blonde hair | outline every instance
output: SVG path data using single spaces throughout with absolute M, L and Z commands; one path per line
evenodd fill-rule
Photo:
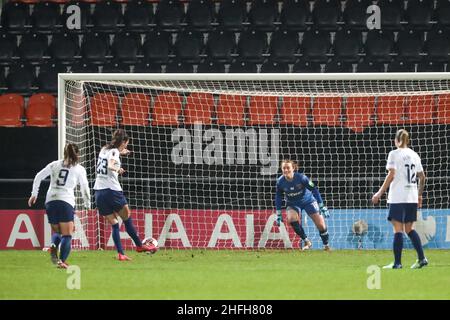
M 409 139 L 410 140 L 408 131 L 404 129 L 401 129 L 397 131 L 395 138 L 402 148 L 407 147 L 409 143 Z
M 288 163 L 290 163 L 292 166 L 294 170 L 294 171 L 298 170 L 298 166 L 296 161 L 289 159 L 284 159 L 283 161 L 282 159 L 281 166 L 282 168 L 283 164 Z

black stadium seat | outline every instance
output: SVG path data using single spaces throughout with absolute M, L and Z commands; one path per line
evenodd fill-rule
M 186 21 L 191 28 L 202 31 L 206 31 L 211 28 L 211 24 L 214 20 L 214 5 L 211 0 L 193 0 L 189 2 L 188 8 L 186 14 Z
M 407 4 L 407 8 L 405 17 L 408 22 L 408 27 L 416 29 L 428 29 L 432 26 L 430 22 L 433 16 L 433 0 L 409 0 Z
M 159 64 L 152 63 L 148 62 L 140 62 L 134 66 L 134 73 L 161 73 L 162 71 L 161 65 Z
M 319 73 L 321 72 L 321 68 L 320 63 L 301 60 L 299 60 L 293 65 L 293 69 L 292 72 L 297 73 Z
M 446 27 L 446 28 L 450 27 L 450 0 L 438 0 L 436 7 L 436 14 L 437 22 L 442 26 Z
M 87 60 L 87 62 L 96 63 L 103 63 L 106 58 L 106 56 L 109 52 L 109 35 L 99 33 L 95 32 L 91 32 L 84 35 L 81 49 L 83 58 Z
M 375 61 L 386 61 L 390 60 L 390 53 L 392 52 L 394 44 L 394 36 L 392 32 L 383 30 L 384 29 L 378 30 L 375 29 L 368 32 L 366 41 L 365 46 L 366 56 L 371 59 Z
M 311 14 L 308 0 L 284 0 L 280 16 L 280 21 L 283 27 L 287 29 L 292 30 L 300 31 L 305 30 L 307 26 L 306 22 L 309 22 L 311 18 Z
M 81 62 L 75 64 L 71 66 L 70 71 L 72 73 L 98 73 L 99 70 L 97 65 L 92 64 L 81 61 Z
M 153 21 L 154 17 L 153 11 L 151 3 L 147 2 L 143 0 L 133 1 L 127 3 L 123 18 L 125 26 L 128 31 L 139 31 L 144 32 L 150 29 L 150 25 Z
M 4 28 L 9 32 L 20 33 L 25 32 L 25 27 L 29 22 L 29 6 L 26 4 L 18 2 L 14 2 L 10 1 L 5 3 L 2 8 L 1 19 L 1 23 Z
M 356 72 L 363 73 L 380 72 L 384 72 L 384 70 L 385 68 L 383 63 L 370 61 L 371 60 L 364 60 L 360 62 L 359 62 L 356 67 Z
M 100 2 L 95 5 L 95 9 L 92 18 L 95 29 L 98 32 L 115 32 L 118 26 L 118 24 L 122 22 L 122 18 L 121 7 L 119 3 L 112 1 L 103 1 L 105 2 Z
M 225 73 L 225 66 L 222 62 L 206 60 L 204 61 L 198 65 L 197 69 L 197 73 Z
M 263 73 L 288 73 L 289 71 L 289 65 L 286 63 L 282 62 L 278 62 L 270 61 L 270 60 L 265 62 L 261 65 L 261 69 L 260 72 Z
M 314 2 L 314 6 L 312 14 L 315 27 L 324 30 L 337 30 L 337 22 L 341 20 L 341 4 L 340 0 L 317 0 Z
M 117 61 L 116 62 L 112 62 L 108 63 L 103 66 L 102 73 L 130 73 L 130 69 L 129 65 L 123 64 Z
M 243 24 L 246 20 L 246 3 L 242 0 L 223 0 L 220 4 L 220 8 L 218 14 L 218 21 L 221 26 L 226 29 L 235 31 L 243 29 Z
M 231 31 L 223 30 L 216 30 L 209 33 L 206 46 L 206 52 L 209 58 L 216 60 L 225 62 L 231 60 L 231 54 L 234 53 L 236 45 L 235 40 L 235 35 Z
M 67 68 L 61 65 L 51 62 L 41 66 L 39 72 L 37 79 L 37 85 L 40 92 L 44 92 L 54 94 L 56 94 L 58 90 L 58 73 L 65 73 L 67 70 Z
M 376 4 L 379 6 L 381 15 L 381 25 L 383 29 L 387 29 L 398 30 L 401 28 L 401 22 L 403 18 L 404 14 L 403 5 L 403 1 L 393 0 L 381 0 Z
M 257 67 L 256 63 L 248 61 L 244 61 L 237 59 L 239 60 L 236 60 L 232 63 L 231 64 L 229 68 L 229 73 L 256 73 L 257 71 Z
M 348 30 L 342 30 L 336 33 L 334 44 L 334 52 L 337 57 L 338 58 L 343 61 L 353 61 L 353 62 L 357 61 L 359 57 L 358 55 L 361 51 L 362 43 L 362 39 L 361 32 L 356 30 L 346 29 Z
M 79 42 L 77 36 L 71 33 L 64 32 L 64 33 L 53 34 L 51 44 L 49 49 L 49 53 L 52 58 L 57 61 L 63 63 L 71 63 L 80 52 Z
M 171 35 L 169 33 L 162 31 L 153 31 L 145 36 L 143 48 L 143 52 L 144 56 L 147 61 L 163 63 L 168 61 L 172 45 Z
M 430 61 L 423 61 L 417 64 L 417 72 L 445 72 L 445 64 L 444 62 Z
M 167 30 L 171 29 L 175 30 L 179 28 L 182 21 L 184 17 L 184 13 L 183 6 L 180 1 L 176 0 L 162 0 L 157 4 L 156 15 L 156 22 L 159 27 Z
M 241 33 L 238 42 L 238 52 L 240 57 L 245 60 L 249 61 L 253 61 L 257 62 L 262 60 L 262 56 L 265 52 L 267 48 L 267 36 L 265 32 L 254 30 L 248 30 Z
M 450 57 L 449 55 L 450 51 L 450 31 L 442 28 L 438 28 L 433 31 L 428 33 L 426 43 L 426 49 L 428 56 L 428 60 L 433 61 L 449 61 Z
M 349 73 L 353 72 L 353 67 L 351 63 L 338 60 L 333 60 L 329 62 L 325 65 L 325 67 L 324 72 L 331 73 Z
M 193 66 L 194 65 L 186 62 L 182 62 L 177 60 L 173 60 L 166 65 L 166 69 L 165 72 L 168 73 L 193 73 L 194 71 Z
M 314 30 L 310 30 L 304 34 L 301 46 L 301 52 L 303 53 L 304 59 L 311 61 L 321 62 L 325 62 L 327 59 L 327 55 L 329 52 L 331 44 L 330 34 L 326 31 Z
M 415 72 L 415 63 L 402 61 L 400 60 L 394 60 L 387 65 L 387 72 Z
M 299 48 L 299 38 L 297 32 L 284 30 L 282 32 L 281 30 L 273 33 L 271 37 L 270 48 L 271 61 L 282 62 L 293 62 L 295 59 L 295 55 Z
M 419 61 L 421 58 L 421 52 L 422 54 L 424 44 L 423 33 L 417 30 L 411 29 L 399 33 L 397 42 L 396 43 L 396 50 L 400 59 L 404 60 L 413 61 Z
M 22 93 L 27 94 L 31 93 L 31 89 L 35 84 L 35 80 L 36 76 L 35 72 L 35 68 L 29 65 L 23 64 L 18 64 L 14 65 L 11 65 L 7 76 L 6 77 L 6 84 L 8 88 L 8 92 Z
M 194 63 L 200 61 L 200 56 L 203 46 L 203 35 L 195 31 L 190 30 L 186 30 L 177 34 L 177 38 L 175 44 L 175 52 L 178 59 L 183 61 L 188 62 Z
M 62 23 L 61 18 L 59 5 L 56 3 L 46 1 L 44 2 L 40 2 L 35 5 L 33 9 L 32 17 L 32 24 L 36 31 L 41 32 L 52 32 L 56 25 L 60 25 Z
M 348 0 L 345 5 L 344 14 L 344 21 L 347 28 L 355 29 L 360 30 L 367 29 L 367 21 L 370 15 L 367 12 L 367 8 L 372 4 L 372 0 Z
M 252 27 L 257 29 L 266 31 L 270 31 L 274 29 L 274 24 L 278 17 L 278 3 L 274 0 L 257 0 L 252 2 L 251 8 L 248 14 L 248 19 Z
M 11 63 L 12 58 L 16 55 L 17 49 L 17 43 L 16 36 L 5 33 L 1 33 L 0 36 L 0 64 L 7 64 Z
M 22 59 L 31 62 L 41 62 L 45 54 L 47 54 L 47 49 L 48 43 L 47 36 L 42 34 L 34 33 L 29 33 L 31 34 L 26 34 L 22 36 L 20 44 L 18 49 L 19 55 Z
M 141 44 L 141 38 L 139 34 L 132 33 L 128 32 L 123 32 L 115 35 L 114 40 L 112 46 L 112 50 L 114 58 L 122 62 L 129 63 L 133 63 L 137 61 L 137 56 L 140 52 Z

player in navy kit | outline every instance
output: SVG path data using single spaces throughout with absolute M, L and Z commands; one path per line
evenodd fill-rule
M 382 268 L 387 269 L 402 269 L 401 259 L 403 244 L 403 232 L 406 232 L 412 243 L 418 255 L 418 260 L 410 267 L 414 269 L 426 266 L 428 262 L 424 254 L 420 238 L 418 234 L 414 229 L 414 224 L 417 219 L 417 209 L 422 206 L 422 195 L 425 184 L 425 176 L 420 157 L 417 153 L 408 147 L 409 139 L 409 134 L 406 130 L 402 129 L 397 131 L 394 142 L 397 149 L 390 152 L 388 156 L 386 168 L 389 172 L 382 186 L 377 193 L 373 194 L 372 201 L 376 205 L 389 187 L 388 201 L 389 205 L 389 211 L 388 220 L 392 223 L 394 230 L 394 239 L 393 244 L 394 258 L 394 262 Z M 419 184 L 417 186 L 417 177 Z
M 324 250 L 330 250 L 329 241 L 329 237 L 324 218 L 329 218 L 329 212 L 323 201 L 319 191 L 312 181 L 304 174 L 297 172 L 297 164 L 291 160 L 282 160 L 281 167 L 283 175 L 277 179 L 276 190 L 275 204 L 277 212 L 277 225 L 279 226 L 282 221 L 282 205 L 283 195 L 285 195 L 286 205 L 287 222 L 291 225 L 294 230 L 301 238 L 304 243 L 303 250 L 307 250 L 312 247 L 312 243 L 307 237 L 301 223 L 301 213 L 304 209 L 313 221 L 318 229 L 324 246 Z

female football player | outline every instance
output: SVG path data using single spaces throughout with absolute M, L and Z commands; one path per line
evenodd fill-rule
M 409 134 L 406 130 L 402 129 L 396 132 L 394 143 L 397 148 L 389 153 L 386 167 L 388 173 L 383 184 L 377 193 L 373 194 L 372 201 L 376 205 L 389 187 L 388 201 L 389 209 L 388 220 L 392 223 L 394 231 L 393 251 L 394 253 L 394 262 L 382 268 L 387 268 L 398 269 L 402 268 L 401 259 L 403 244 L 403 232 L 407 233 L 418 255 L 418 259 L 410 268 L 421 268 L 427 265 L 429 261 L 425 258 L 419 234 L 414 230 L 414 223 L 417 219 L 417 209 L 422 206 L 422 195 L 425 184 L 425 176 L 420 158 L 417 153 L 408 147 L 409 141 Z M 417 177 L 419 184 L 417 186 Z
M 50 175 L 50 185 L 46 197 L 45 203 L 48 220 L 51 225 L 53 233 L 52 238 L 52 244 L 50 250 L 52 261 L 57 264 L 59 268 L 67 269 L 68 265 L 66 262 L 70 253 L 71 249 L 72 234 L 74 229 L 74 212 L 75 200 L 74 189 L 79 183 L 84 203 L 85 208 L 90 209 L 90 192 L 85 168 L 78 164 L 79 154 L 79 148 L 74 144 L 67 144 L 64 149 L 64 159 L 52 162 L 39 172 L 34 179 L 31 197 L 29 198 L 28 203 L 30 207 L 35 204 L 38 194 L 41 181 Z M 58 260 L 57 248 L 60 243 L 60 255 Z
M 155 252 L 156 248 L 142 243 L 132 222 L 130 210 L 118 179 L 118 174 L 122 175 L 124 170 L 121 166 L 120 156 L 126 156 L 130 152 L 127 148 L 130 139 L 123 129 L 119 129 L 114 132 L 111 142 L 102 148 L 99 154 L 96 170 L 97 173 L 94 187 L 96 204 L 100 215 L 105 216 L 107 221 L 112 225 L 112 237 L 116 248 L 118 252 L 118 260 L 123 261 L 132 260 L 125 255 L 121 244 L 118 217 L 123 220 L 127 232 L 133 240 L 136 246 L 137 252 Z
M 277 180 L 276 187 L 276 192 L 275 203 L 277 214 L 277 225 L 279 226 L 282 221 L 282 204 L 283 194 L 285 195 L 286 205 L 287 222 L 291 225 L 294 230 L 301 238 L 304 243 L 303 250 L 307 250 L 312 247 L 312 243 L 307 237 L 301 223 L 301 213 L 303 209 L 314 222 L 318 230 L 324 246 L 324 250 L 330 250 L 329 241 L 329 237 L 324 219 L 329 217 L 329 212 L 323 201 L 319 191 L 312 181 L 304 174 L 297 172 L 297 165 L 295 161 L 289 160 L 283 160 L 281 164 L 282 174 Z

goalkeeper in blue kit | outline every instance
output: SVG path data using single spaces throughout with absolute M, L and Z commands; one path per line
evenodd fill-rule
M 307 237 L 301 223 L 301 213 L 304 209 L 316 226 L 319 231 L 324 247 L 325 252 L 330 250 L 329 241 L 329 237 L 324 218 L 329 218 L 329 212 L 323 201 L 319 191 L 312 181 L 305 175 L 297 172 L 297 163 L 291 160 L 282 160 L 281 167 L 283 175 L 277 179 L 276 188 L 275 204 L 277 213 L 277 225 L 280 226 L 282 220 L 282 205 L 283 195 L 285 196 L 287 221 L 301 238 L 304 243 L 303 250 L 307 250 L 312 247 L 312 243 Z

